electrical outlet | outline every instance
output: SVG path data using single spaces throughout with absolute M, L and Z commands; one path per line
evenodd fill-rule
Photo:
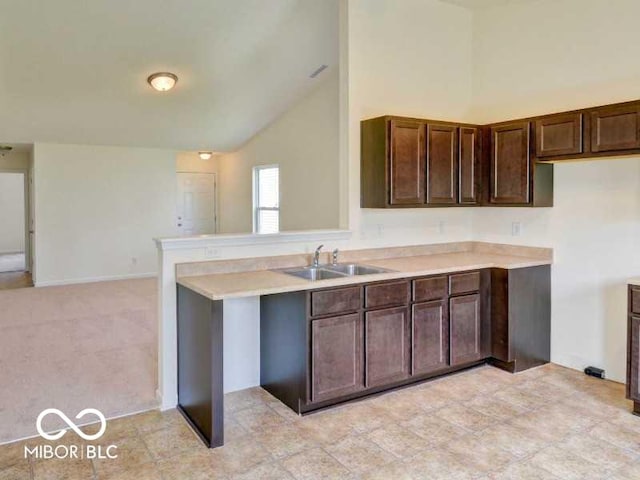
M 384 232 L 384 225 L 382 224 L 377 224 L 377 235 L 378 237 L 382 237 Z
M 206 247 L 205 250 L 205 257 L 208 258 L 217 258 L 221 255 L 218 249 L 214 247 Z
M 440 220 L 438 224 L 438 232 L 441 236 L 442 235 L 445 233 L 445 222 L 444 220 Z
M 135 266 L 135 264 L 136 266 L 138 261 L 136 257 L 132 257 L 131 260 L 131 264 Z
M 522 227 L 521 222 L 512 222 L 512 236 L 521 236 L 522 232 Z

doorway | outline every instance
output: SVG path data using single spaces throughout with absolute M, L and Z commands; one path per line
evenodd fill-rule
M 177 172 L 177 219 L 178 235 L 183 236 L 210 234 L 216 233 L 216 177 L 214 173 L 197 173 Z
M 28 170 L 14 170 L 2 169 L 0 175 L 0 289 L 18 288 L 32 286 L 32 281 L 30 273 L 30 256 L 28 224 L 27 220 L 28 214 Z

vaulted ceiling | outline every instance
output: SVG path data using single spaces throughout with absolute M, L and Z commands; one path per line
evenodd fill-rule
M 75 0 L 1 0 L 0 5 L 0 142 L 50 142 L 154 147 L 184 150 L 209 149 L 223 152 L 235 149 L 312 90 L 330 70 L 313 80 L 308 76 L 323 63 L 337 69 L 338 45 L 338 0 L 93 0 L 86 2 Z M 158 71 L 170 71 L 178 75 L 179 82 L 173 91 L 161 95 L 146 84 L 147 75 Z
M 471 10 L 481 10 L 491 8 L 509 3 L 514 3 L 521 2 L 529 0 L 440 0 L 447 3 L 455 4 Z

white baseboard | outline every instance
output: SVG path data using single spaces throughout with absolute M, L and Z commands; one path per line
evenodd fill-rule
M 56 280 L 48 281 L 35 281 L 35 287 L 57 286 L 66 285 L 112 281 L 138 279 L 157 277 L 157 272 L 147 272 L 149 273 L 135 274 L 118 275 L 95 277 L 91 277 L 75 279 Z

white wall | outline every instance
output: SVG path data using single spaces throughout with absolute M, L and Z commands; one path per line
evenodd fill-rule
M 274 239 L 273 244 L 217 249 L 221 259 L 311 251 L 315 243 L 347 248 L 474 239 L 555 247 L 557 259 L 553 267 L 553 361 L 580 368 L 585 362 L 606 367 L 611 378 L 621 380 L 624 366 L 624 277 L 640 272 L 639 255 L 631 247 L 639 239 L 640 199 L 638 159 L 564 164 L 556 167 L 556 207 L 550 209 L 474 208 L 419 210 L 362 210 L 359 206 L 360 120 L 383 114 L 411 115 L 463 121 L 487 121 L 639 97 L 636 54 L 622 58 L 638 44 L 620 39 L 633 37 L 636 29 L 629 18 L 637 18 L 634 1 L 604 2 L 597 0 L 547 0 L 525 3 L 533 11 L 519 12 L 517 25 L 510 27 L 511 12 L 524 7 L 502 4 L 500 13 L 490 10 L 474 18 L 469 10 L 432 0 L 351 0 L 342 3 L 341 32 L 340 121 L 347 125 L 341 133 L 340 156 L 342 180 L 349 183 L 341 190 L 354 237 L 340 241 L 319 237 L 296 244 Z M 165 251 L 159 255 L 162 264 L 160 326 L 160 391 L 165 409 L 176 405 L 175 341 L 175 262 L 208 260 L 205 246 Z M 590 73 L 582 67 L 573 72 L 570 57 L 560 70 L 553 55 L 572 56 L 546 44 L 559 32 L 542 26 L 555 23 L 554 14 L 564 18 L 568 49 L 585 63 L 583 49 L 607 50 L 591 41 L 574 42 L 590 37 L 588 32 L 603 32 L 598 19 L 608 26 L 598 40 L 604 39 L 612 53 L 590 63 Z M 511 220 L 524 222 L 523 236 L 511 237 Z M 538 69 L 551 68 L 554 74 L 532 72 L 526 61 L 534 57 Z M 251 319 L 242 315 L 227 320 L 256 321 L 257 311 Z M 623 33 L 610 26 L 620 17 Z M 255 345 L 251 340 L 243 345 L 249 355 Z M 248 312 L 256 299 L 243 299 Z M 445 221 L 444 234 L 439 233 L 438 223 Z M 482 33 L 489 39 L 501 39 L 479 42 Z M 248 383 L 256 375 L 245 372 Z M 522 45 L 518 34 L 529 40 Z M 592 101 L 580 103 L 577 96 Z M 498 92 L 492 81 L 502 86 Z
M 474 211 L 473 223 L 474 237 L 479 240 L 549 246 L 555 249 L 556 261 L 553 267 L 552 361 L 575 368 L 595 365 L 606 369 L 608 377 L 622 381 L 625 374 L 626 305 L 625 280 L 640 273 L 640 158 L 555 164 L 555 206 L 548 209 L 481 209 Z M 527 116 L 640 98 L 640 43 L 637 36 L 637 19 L 640 15 L 640 2 L 633 0 L 602 1 L 598 0 L 540 0 L 506 4 L 476 14 L 474 26 L 474 106 L 471 120 L 485 122 Z M 515 238 L 510 235 L 512 221 L 522 221 L 524 235 Z
M 360 209 L 360 120 L 390 114 L 442 119 L 460 120 L 467 116 L 471 105 L 472 85 L 472 15 L 470 11 L 434 0 L 350 0 L 348 8 L 348 111 L 349 119 L 348 182 L 349 228 L 354 231 L 355 241 L 358 245 L 381 245 L 442 242 L 456 240 L 467 240 L 471 238 L 472 212 L 470 208 L 380 210 Z
M 253 227 L 252 196 L 252 168 L 258 165 L 278 164 L 280 168 L 280 229 L 284 231 L 310 229 L 337 228 L 339 221 L 338 101 L 338 70 L 334 66 L 315 81 L 322 82 L 311 94 L 296 104 L 272 124 L 259 133 L 237 151 L 218 157 L 219 179 L 219 233 L 250 233 Z
M 0 172 L 0 253 L 25 252 L 25 173 Z
M 13 170 L 25 170 L 29 168 L 29 163 L 30 153 L 26 151 L 12 151 L 0 156 L 0 170 L 6 169 Z
M 175 235 L 176 152 L 167 150 L 92 146 L 45 144 L 37 143 L 34 148 L 34 167 L 36 231 L 36 285 L 136 276 L 156 273 L 157 261 L 152 238 L 160 236 Z
M 208 160 L 202 160 L 199 156 L 197 152 L 179 152 L 176 157 L 176 172 L 195 173 L 217 173 L 218 169 L 218 157 L 214 156 Z

